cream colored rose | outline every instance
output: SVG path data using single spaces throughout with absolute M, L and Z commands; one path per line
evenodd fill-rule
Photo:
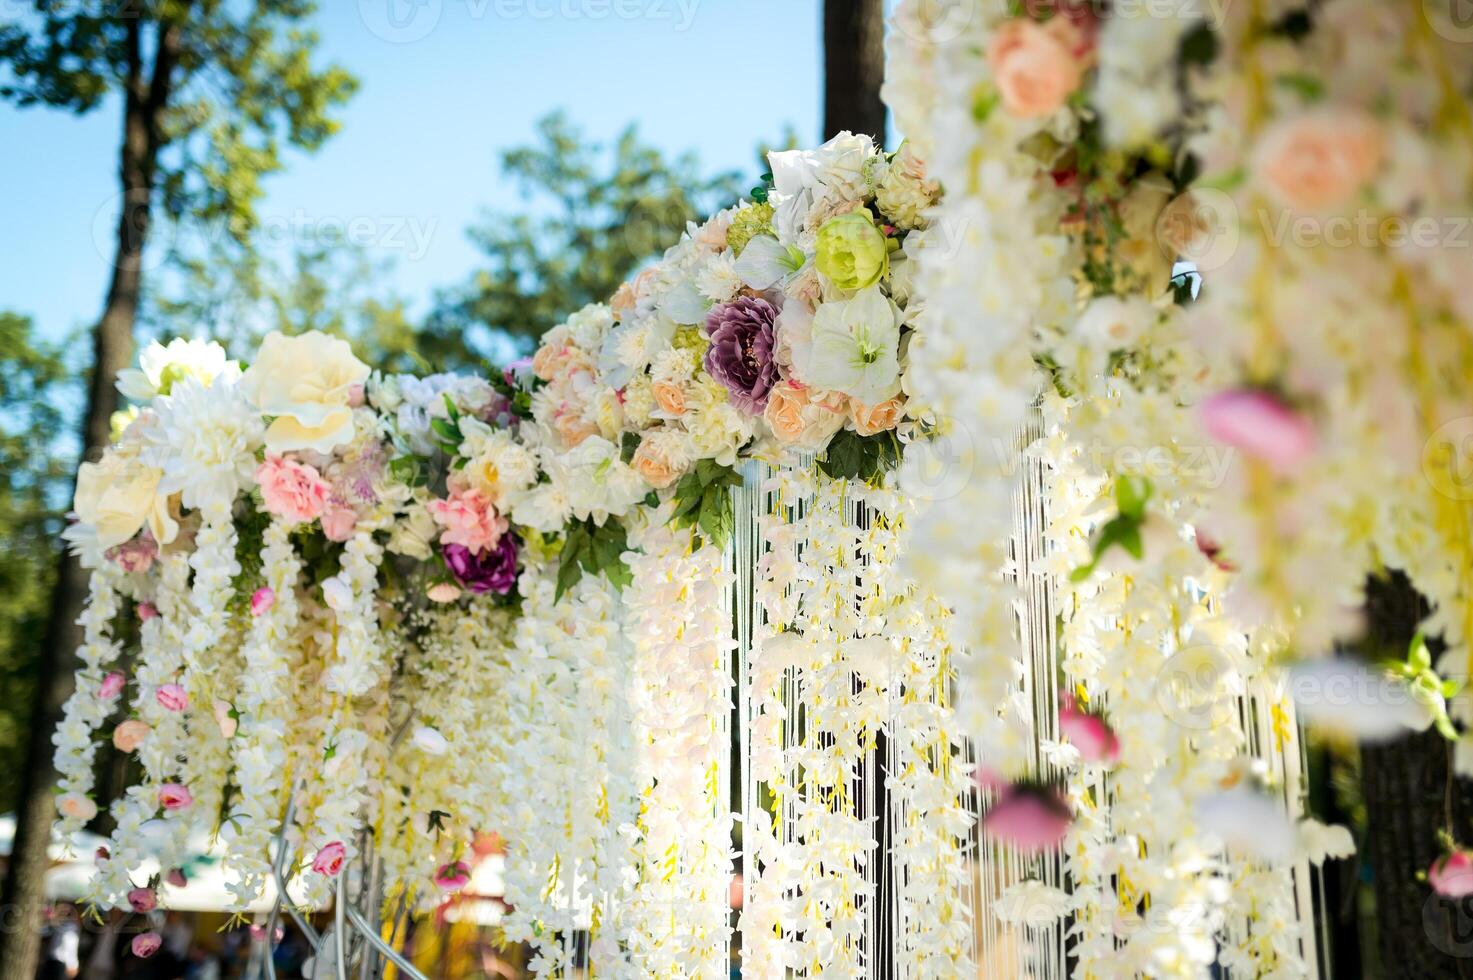
M 95 528 L 99 546 L 105 550 L 131 540 L 146 524 L 159 544 L 169 544 L 178 533 L 178 525 L 171 513 L 167 497 L 161 496 L 158 491 L 163 472 L 147 465 L 134 453 L 109 448 L 98 463 L 84 463 L 79 467 L 73 508 L 81 522 Z
M 609 440 L 617 442 L 624 427 L 624 415 L 623 404 L 616 390 L 605 385 L 594 397 L 592 407 L 593 419 L 600 435 Z
M 850 416 L 859 435 L 867 436 L 894 429 L 902 415 L 902 401 L 897 398 L 886 399 L 872 406 L 868 406 L 856 399 L 851 398 L 849 402 Z
M 1260 139 L 1252 159 L 1254 174 L 1269 196 L 1279 205 L 1300 211 L 1319 212 L 1342 204 L 1377 174 L 1382 160 L 1384 140 L 1380 124 L 1373 118 L 1355 110 L 1325 109 L 1283 119 L 1273 124 Z
M 630 462 L 634 470 L 651 486 L 657 489 L 662 489 L 671 485 L 682 474 L 654 444 L 652 440 L 646 439 L 640 443 Z
M 266 433 L 266 448 L 273 455 L 304 448 L 326 453 L 354 438 L 353 414 L 350 403 L 355 387 L 364 385 L 370 373 L 369 367 L 354 356 L 349 343 L 314 330 L 291 338 L 274 331 L 265 338 L 254 362 L 242 377 L 241 390 L 264 415 L 275 417 Z
M 1024 18 L 1002 23 L 994 33 L 988 47 L 987 56 L 1003 106 L 1009 114 L 1023 119 L 1051 116 L 1080 85 L 1083 67 L 1071 49 L 1075 43 L 1071 28 L 1063 18 L 1056 18 L 1045 25 Z
M 388 551 L 420 560 L 427 560 L 431 557 L 433 543 L 440 533 L 439 526 L 422 503 L 416 503 L 407 509 L 404 519 L 394 522 L 387 545 Z
M 685 394 L 683 385 L 664 381 L 655 381 L 651 387 L 652 394 L 661 411 L 669 416 L 676 417 L 683 415 L 686 409 L 685 402 Z
M 803 411 L 809 403 L 807 388 L 797 388 L 786 382 L 782 382 L 771 389 L 763 417 L 777 440 L 784 444 L 792 444 L 800 441 L 807 426 Z

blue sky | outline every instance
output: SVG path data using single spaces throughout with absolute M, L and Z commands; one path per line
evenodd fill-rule
M 477 260 L 464 232 L 482 207 L 515 208 L 517 193 L 498 180 L 497 151 L 529 141 L 536 118 L 560 106 L 592 138 L 607 139 L 633 120 L 647 141 L 671 152 L 694 149 L 706 170 L 736 168 L 755 173 L 754 146 L 778 138 L 788 124 L 806 145 L 820 136 L 821 68 L 819 0 L 326 0 L 317 17 L 323 59 L 337 60 L 360 78 L 361 90 L 342 113 L 343 129 L 316 156 L 291 155 L 286 171 L 269 178 L 261 214 L 270 229 L 357 227 L 374 254 L 395 260 L 388 286 L 422 313 L 434 288 L 458 282 Z M 6 235 L 0 236 L 0 307 L 32 315 L 47 337 L 90 324 L 101 310 L 116 203 L 116 147 L 121 134 L 118 107 L 114 101 L 83 117 L 46 109 L 0 108 L 0 183 L 9 188 Z

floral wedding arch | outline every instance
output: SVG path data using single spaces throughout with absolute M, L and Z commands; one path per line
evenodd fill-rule
M 483 377 L 382 375 L 326 335 L 269 336 L 244 368 L 205 341 L 152 345 L 118 383 L 132 403 L 102 460 L 82 465 L 69 541 L 93 572 L 77 686 L 56 737 L 63 830 L 96 815 L 92 770 L 98 737 L 135 756 L 142 779 L 110 804 L 117 829 L 99 858 L 92 900 L 149 912 L 192 830 L 217 832 L 238 907 L 277 903 L 257 924 L 336 898 L 333 936 L 316 938 L 322 963 L 378 955 L 383 916 L 433 908 L 466 884 L 476 834 L 494 830 L 508 845 L 506 940 L 531 944 L 542 975 L 720 976 L 738 939 L 749 975 L 1065 976 L 1318 976 L 1316 865 L 1354 845 L 1305 809 L 1299 721 L 1334 721 L 1364 736 L 1431 724 L 1459 739 L 1473 583 L 1466 442 L 1473 341 L 1455 248 L 1280 236 L 1269 218 L 1330 223 L 1362 211 L 1407 224 L 1467 206 L 1471 56 L 1416 10 L 1345 0 L 1304 9 L 1263 0 L 1206 20 L 1053 4 L 901 3 L 892 22 L 887 97 L 908 140 L 893 154 L 846 133 L 815 150 L 777 153 L 752 199 L 708 219 L 607 301 L 572 314 L 525 360 Z M 1332 712 L 1290 696 L 1296 677 L 1382 675 L 1327 651 L 1345 636 L 1367 571 L 1401 568 L 1431 601 L 1441 659 L 1415 649 L 1401 675 L 1414 700 Z M 1396 52 L 1395 112 L 1360 69 Z M 1426 871 L 1449 893 L 1469 859 L 1458 849 Z

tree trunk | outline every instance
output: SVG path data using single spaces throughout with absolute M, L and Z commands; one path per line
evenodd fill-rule
M 129 23 L 128 51 L 129 71 L 124 87 L 124 121 L 119 173 L 122 196 L 113 267 L 102 315 L 94 332 L 94 354 L 86 411 L 81 428 L 83 460 L 95 459 L 110 442 L 110 419 L 119 404 L 114 379 L 131 359 L 133 331 L 141 292 L 143 251 L 148 230 L 157 156 L 162 140 L 160 120 L 170 94 L 170 80 L 178 57 L 181 26 L 175 23 L 160 27 L 152 72 L 144 75 L 140 17 Z M 54 813 L 52 790 L 56 782 L 51 737 L 71 690 L 81 632 L 78 625 L 87 585 L 86 574 L 74 557 L 62 551 L 38 671 L 36 701 L 30 732 L 26 767 L 20 775 L 16 830 L 0 903 L 6 914 L 0 948 L 0 980 L 33 980 L 40 954 L 40 932 L 45 907 L 44 880 L 48 864 L 47 850 Z
M 1471 840 L 1469 819 L 1473 812 L 1473 784 L 1451 775 L 1452 745 L 1433 730 L 1381 745 L 1366 745 L 1361 748 L 1362 790 L 1367 816 L 1366 860 L 1370 863 L 1375 901 L 1376 947 L 1383 977 L 1413 980 L 1473 977 L 1473 900 L 1453 901 L 1436 896 L 1425 882 L 1416 879 L 1439 855 L 1438 832 L 1451 820 L 1455 835 L 1463 842 Z M 1371 580 L 1367 590 L 1368 654 L 1403 659 L 1417 624 L 1426 613 L 1426 602 L 1398 572 L 1389 578 Z
M 823 35 L 825 70 L 824 133 L 826 139 L 843 130 L 870 135 L 881 145 L 886 137 L 886 108 L 880 96 L 884 67 L 883 36 L 884 11 L 883 0 L 824 0 Z

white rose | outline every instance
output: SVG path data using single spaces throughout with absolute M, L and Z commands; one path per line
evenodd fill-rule
M 263 414 L 276 417 L 266 432 L 267 450 L 275 454 L 308 448 L 324 454 L 353 439 L 353 415 L 350 403 L 354 388 L 365 384 L 371 369 L 354 356 L 348 342 L 314 331 L 290 338 L 274 331 L 265 338 L 255 360 L 242 379 L 242 390 Z

